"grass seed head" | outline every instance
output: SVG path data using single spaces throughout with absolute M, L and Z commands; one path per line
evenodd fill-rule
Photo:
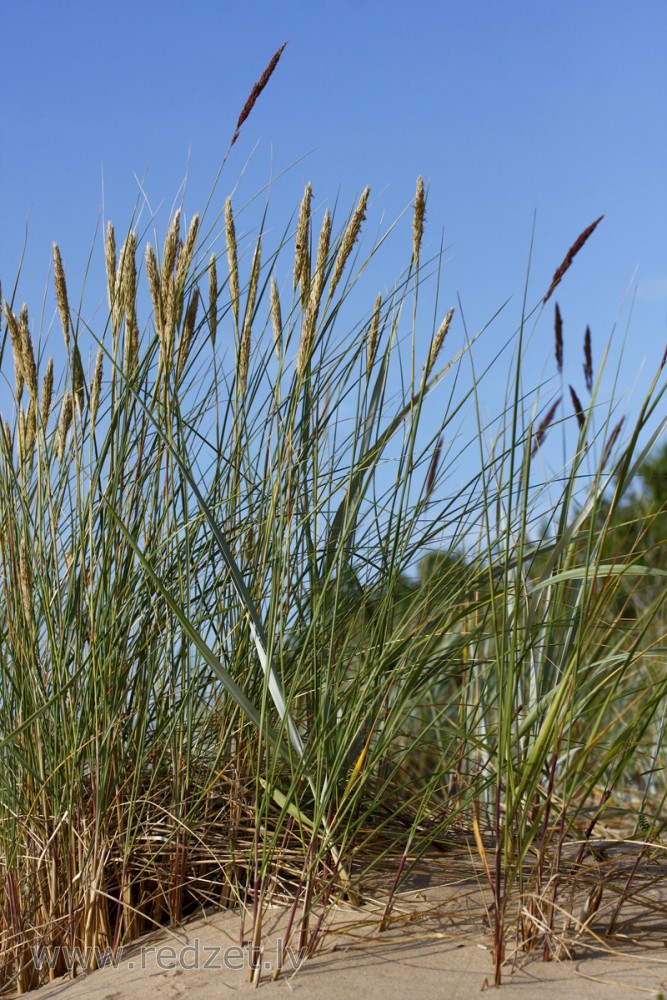
M 580 431 L 583 427 L 585 422 L 585 414 L 580 400 L 574 388 L 570 385 L 569 387 L 571 398 Z
M 293 280 L 293 287 L 295 292 L 299 284 L 307 290 L 310 276 L 310 230 L 312 191 L 311 183 L 307 183 L 300 207 L 295 242 L 295 250 Z
M 171 225 L 168 230 L 165 239 L 163 250 L 163 256 L 161 276 L 161 283 L 163 290 L 173 278 L 175 265 L 179 247 L 181 209 L 179 208 L 175 213 Z
M 238 381 L 240 397 L 245 396 L 249 366 L 252 324 L 258 285 L 261 261 L 261 237 L 257 242 L 253 258 L 250 280 L 242 333 L 240 340 Z
M 78 344 L 75 344 L 72 354 L 72 395 L 77 407 L 80 416 L 82 415 L 85 398 L 85 380 L 81 356 Z
M 430 375 L 435 365 L 453 318 L 455 309 L 451 308 L 444 319 L 433 340 L 430 351 L 426 367 L 426 379 Z
M 15 375 L 15 387 L 17 402 L 21 398 L 25 381 L 21 329 L 18 320 L 10 308 L 9 304 L 5 300 L 4 307 L 5 315 L 10 333 L 12 346 Z
M 603 453 L 601 461 L 601 471 L 605 468 L 625 421 L 625 416 L 623 416 L 614 427 L 606 444 Z
M 122 273 L 121 284 L 123 300 L 123 308 L 126 316 L 123 366 L 125 374 L 129 376 L 134 370 L 137 361 L 138 347 L 138 328 L 136 312 L 137 279 L 136 264 L 136 248 L 137 244 L 135 232 L 130 231 L 121 252 Z
M 41 412 L 41 417 L 42 427 L 46 428 L 50 414 L 54 383 L 54 366 L 53 359 L 51 356 L 48 361 L 43 381 L 42 389 Z
M 4 443 L 7 451 L 7 455 L 11 457 L 13 445 L 11 431 L 7 420 L 2 420 L 2 430 L 4 439 Z
M 208 317 L 210 337 L 213 349 L 215 349 L 217 330 L 217 319 L 218 315 L 217 308 L 218 292 L 217 269 L 215 253 L 210 257 L 209 268 L 209 308 Z
M 61 256 L 58 245 L 54 242 L 53 247 L 54 271 L 55 285 L 57 306 L 59 311 L 65 344 L 68 351 L 70 342 L 70 314 L 65 276 Z
M 26 303 L 22 307 L 19 319 L 19 324 L 21 343 L 23 373 L 31 400 L 37 404 L 38 400 L 38 377 L 34 351 L 32 340 L 29 329 L 28 310 Z
M 73 413 L 73 402 L 71 393 L 66 391 L 63 396 L 58 428 L 58 434 L 56 444 L 56 453 L 58 460 L 62 463 L 65 451 L 67 436 L 72 421 Z
M 103 351 L 101 345 L 97 351 L 93 376 L 90 393 L 90 422 L 91 432 L 93 431 L 99 406 L 101 392 L 103 371 Z
M 116 293 L 116 272 L 117 264 L 115 234 L 113 224 L 109 220 L 105 241 L 105 262 L 107 278 L 107 286 L 108 302 L 110 310 L 112 310 Z
M 343 236 L 335 262 L 329 289 L 329 298 L 332 297 L 342 275 L 345 266 L 360 232 L 361 226 L 366 217 L 366 208 L 371 188 L 366 187 L 363 192 L 352 218 Z
M 193 338 L 199 301 L 199 291 L 196 287 L 192 293 L 185 316 L 183 326 L 183 330 L 179 347 L 176 377 L 176 384 L 179 385 L 183 373 L 190 349 Z
M 533 446 L 531 452 L 531 458 L 535 455 L 541 445 L 548 428 L 551 424 L 562 399 L 562 396 L 559 396 L 539 425 L 535 434 Z
M 31 457 L 36 436 L 37 420 L 37 408 L 34 400 L 30 399 L 27 411 L 24 413 L 19 410 L 19 433 L 18 437 L 19 453 L 19 463 L 23 468 Z
M 239 116 L 235 131 L 230 144 L 230 148 L 234 145 L 238 138 L 242 126 L 249 116 L 257 100 L 270 79 L 287 44 L 286 41 L 277 51 L 272 58 L 257 82 L 254 85 L 246 102 Z
M 380 294 L 378 294 L 375 304 L 370 326 L 367 350 L 367 379 L 369 379 L 375 358 L 377 346 L 382 299 Z
M 282 325 L 281 308 L 278 287 L 275 278 L 271 277 L 270 294 L 271 317 L 274 340 L 274 344 L 277 358 L 280 361 L 282 349 Z
M 236 234 L 231 202 L 229 196 L 225 203 L 225 224 L 226 246 L 229 274 L 229 291 L 233 313 L 238 326 L 239 308 L 239 298 L 240 294 Z
M 562 318 L 558 303 L 555 303 L 555 354 L 558 373 L 562 375 L 563 367 L 563 325 Z
M 183 289 L 191 263 L 193 258 L 199 226 L 199 215 L 195 214 L 193 217 L 187 233 L 185 241 L 178 254 L 176 265 L 176 283 L 178 288 Z
M 304 317 L 301 337 L 296 362 L 297 374 L 300 378 L 312 350 L 319 310 L 324 288 L 326 266 L 328 260 L 331 232 L 331 217 L 327 208 L 319 236 L 315 270 L 311 283 L 309 295 Z
M 164 327 L 164 317 L 162 307 L 159 270 L 156 257 L 152 245 L 148 242 L 145 253 L 146 265 L 150 294 L 153 307 L 155 325 L 159 335 L 162 334 Z
M 584 363 L 583 368 L 586 387 L 589 392 L 592 392 L 593 382 L 593 366 L 592 357 L 591 334 L 590 327 L 587 325 L 584 340 Z
M 543 305 L 547 302 L 567 271 L 570 267 L 575 257 L 592 234 L 604 216 L 601 216 L 596 220 L 582 232 L 569 249 L 563 261 L 554 274 L 548 290 L 543 300 Z
M 417 178 L 416 193 L 414 204 L 413 227 L 413 263 L 416 268 L 419 262 L 419 257 L 423 236 L 425 216 L 425 196 L 424 185 L 422 175 Z

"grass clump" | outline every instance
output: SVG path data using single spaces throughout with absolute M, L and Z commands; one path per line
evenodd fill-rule
M 370 297 L 350 324 L 352 291 L 369 260 L 354 257 L 368 205 L 367 188 L 339 233 L 328 211 L 317 225 L 307 186 L 295 230 L 273 247 L 262 229 L 249 247 L 238 240 L 230 198 L 221 213 L 222 254 L 210 254 L 211 229 L 195 214 L 185 232 L 176 211 L 161 246 L 148 243 L 142 275 L 138 234 L 130 230 L 118 255 L 113 225 L 104 238 L 109 314 L 102 329 L 72 313 L 61 253 L 54 248 L 55 294 L 67 351 L 63 375 L 48 361 L 39 391 L 42 348 L 31 335 L 27 309 L 3 303 L 14 363 L 14 404 L 0 436 L 0 644 L 0 971 L 3 986 L 28 990 L 40 980 L 31 948 L 116 949 L 156 923 L 176 922 L 204 903 L 253 907 L 253 942 L 259 948 L 262 910 L 274 900 L 293 907 L 293 932 L 312 952 L 321 928 L 319 912 L 343 897 L 359 903 L 372 868 L 393 864 L 382 927 L 391 923 L 393 895 L 419 857 L 468 834 L 490 894 L 497 982 L 512 925 L 521 947 L 552 955 L 574 925 L 565 904 L 597 829 L 613 811 L 625 810 L 652 849 L 661 842 L 666 680 L 658 662 L 664 640 L 664 571 L 647 554 L 646 537 L 661 545 L 659 506 L 630 514 L 623 547 L 616 543 L 632 484 L 665 426 L 655 418 L 664 391 L 659 372 L 625 443 L 600 401 L 588 337 L 585 355 L 588 407 L 573 388 L 574 415 L 522 387 L 526 334 L 597 222 L 574 243 L 546 293 L 507 342 L 515 351 L 506 402 L 490 437 L 479 404 L 487 373 L 477 371 L 475 337 L 452 349 L 457 316 L 448 309 L 419 361 L 417 292 L 423 281 L 424 187 L 418 183 L 409 264 L 392 293 Z M 572 454 L 558 477 L 539 479 L 545 440 L 560 430 Z M 479 469 L 466 485 L 451 488 L 457 456 L 476 445 Z M 557 308 L 556 364 L 563 373 L 563 329 Z

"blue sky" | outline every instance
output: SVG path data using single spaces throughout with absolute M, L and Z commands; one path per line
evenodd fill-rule
M 429 183 L 426 244 L 431 251 L 447 246 L 441 294 L 443 309 L 460 301 L 471 333 L 484 324 L 508 297 L 513 297 L 490 334 L 504 340 L 518 322 L 534 217 L 536 225 L 528 302 L 537 303 L 570 244 L 600 214 L 606 215 L 556 294 L 565 322 L 566 378 L 582 390 L 580 345 L 588 323 L 597 360 L 615 323 L 623 333 L 634 300 L 619 388 L 631 411 L 638 408 L 636 374 L 642 388 L 661 359 L 667 339 L 667 4 L 658 0 L 563 0 L 551 5 L 528 0 L 433 2 L 350 0 L 222 2 L 25 0 L 2 4 L 3 71 L 0 167 L 0 277 L 6 299 L 12 292 L 28 227 L 27 251 L 15 300 L 29 302 L 34 328 L 41 309 L 54 239 L 62 250 L 72 300 L 81 286 L 92 247 L 93 257 L 84 306 L 93 317 L 104 296 L 101 234 L 94 235 L 102 214 L 125 232 L 142 185 L 162 234 L 187 172 L 185 211 L 189 215 L 202 208 L 251 86 L 282 41 L 290 43 L 234 148 L 214 200 L 216 212 L 239 181 L 235 203 L 242 204 L 275 174 L 270 213 L 278 230 L 286 224 L 309 180 L 319 210 L 338 201 L 345 212 L 367 183 L 373 198 L 367 224 L 369 238 L 410 204 L 418 173 Z M 409 258 L 410 214 L 372 276 L 388 289 Z M 551 313 L 547 314 L 531 356 L 535 381 L 553 373 Z M 52 321 L 52 299 L 47 300 L 42 339 Z M 427 315 L 423 335 L 426 351 L 434 317 Z M 9 356 L 1 365 L 6 379 L 13 380 Z M 368 286 L 368 309 L 379 289 Z M 5 405 L 7 388 L 0 380 L 0 403 Z

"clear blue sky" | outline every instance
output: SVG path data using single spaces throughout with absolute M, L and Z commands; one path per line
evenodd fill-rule
M 534 213 L 536 228 L 529 302 L 536 303 L 572 241 L 599 214 L 606 217 L 557 292 L 566 333 L 566 377 L 582 389 L 580 344 L 586 324 L 590 324 L 597 359 L 621 309 L 621 327 L 628 318 L 627 292 L 637 291 L 620 389 L 629 393 L 643 358 L 652 372 L 664 353 L 667 331 L 667 6 L 663 0 L 561 0 L 552 5 L 528 0 L 414 0 L 331 0 L 269 2 L 78 0 L 5 2 L 1 5 L 2 59 L 0 182 L 0 274 L 5 298 L 11 294 L 28 225 L 28 247 L 17 295 L 38 316 L 49 271 L 52 240 L 60 244 L 71 291 L 80 287 L 102 208 L 121 234 L 127 229 L 142 179 L 161 235 L 187 170 L 187 215 L 202 208 L 249 90 L 280 43 L 289 42 L 278 68 L 241 133 L 216 196 L 219 209 L 252 155 L 237 196 L 241 204 L 274 173 L 295 164 L 274 186 L 271 217 L 278 228 L 286 223 L 309 179 L 319 208 L 340 200 L 345 210 L 367 183 L 375 198 L 367 222 L 369 237 L 410 203 L 418 173 L 430 184 L 426 241 L 435 252 L 443 235 L 447 249 L 442 308 L 461 299 L 471 332 L 483 324 L 509 295 L 514 297 L 493 335 L 503 339 L 518 322 Z M 393 241 L 384 258 L 386 288 L 409 258 L 409 216 L 401 239 Z M 553 374 L 551 324 L 545 315 L 534 375 Z M 89 316 L 103 298 L 101 235 L 93 255 Z M 6 357 L 2 373 L 12 381 L 11 360 Z M 369 308 L 377 289 L 368 288 Z M 0 403 L 7 390 L 0 380 Z

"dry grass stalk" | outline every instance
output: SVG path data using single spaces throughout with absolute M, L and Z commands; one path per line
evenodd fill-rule
M 261 237 L 257 243 L 253 257 L 252 267 L 242 333 L 240 339 L 238 375 L 239 394 L 244 397 L 246 389 L 249 366 L 252 323 L 256 299 L 261 261 Z
M 23 364 L 22 333 L 17 319 L 11 310 L 8 303 L 5 300 L 4 309 L 11 340 L 15 373 L 15 389 L 17 402 L 21 398 L 25 381 Z
M 66 391 L 63 396 L 61 407 L 56 445 L 56 454 L 59 461 L 62 462 L 64 456 L 68 431 L 72 422 L 73 412 L 73 402 L 71 393 Z
M 294 291 L 301 283 L 302 289 L 307 294 L 310 277 L 310 230 L 312 191 L 311 183 L 307 183 L 300 207 L 296 233 L 293 281 Z
M 108 302 L 110 310 L 113 309 L 116 292 L 116 272 L 117 264 L 115 234 L 113 224 L 109 220 L 107 228 L 107 232 L 105 242 L 105 260 L 107 279 L 107 284 Z
M 65 276 L 61 256 L 58 245 L 54 242 L 53 247 L 54 271 L 55 285 L 57 306 L 59 311 L 65 344 L 68 351 L 70 343 L 70 314 Z
M 367 379 L 369 379 L 375 358 L 377 347 L 380 317 L 380 313 L 382 302 L 381 294 L 378 294 L 375 304 L 370 326 L 367 350 Z
M 274 343 L 277 359 L 280 361 L 282 349 L 282 322 L 280 301 L 278 288 L 275 278 L 271 277 L 270 294 L 271 318 L 274 339 Z
M 19 319 L 19 326 L 21 342 L 22 360 L 23 373 L 30 397 L 33 402 L 38 403 L 38 376 L 32 340 L 29 330 L 28 311 L 27 306 L 25 303 L 22 307 Z
M 176 385 L 180 384 L 181 379 L 185 366 L 193 338 L 199 301 L 199 291 L 196 287 L 192 293 L 188 307 L 186 311 L 182 334 L 179 346 L 178 358 L 176 376 Z
M 335 261 L 329 289 L 329 298 L 332 297 L 342 275 L 346 263 L 351 253 L 360 231 L 362 223 L 366 217 L 366 208 L 371 188 L 367 186 L 364 190 L 350 222 L 345 232 Z
M 231 203 L 229 196 L 225 203 L 225 221 L 226 249 L 229 273 L 229 290 L 232 309 L 238 327 L 239 309 L 239 300 L 240 294 L 236 235 Z
M 210 337 L 213 349 L 215 349 L 217 330 L 217 321 L 218 315 L 217 310 L 218 288 L 216 258 L 214 253 L 210 258 L 209 267 L 209 308 L 208 317 Z
M 554 274 L 551 283 L 547 292 L 543 299 L 543 305 L 547 302 L 567 271 L 570 267 L 575 257 L 592 234 L 604 216 L 601 216 L 582 232 L 569 249 L 563 261 Z
M 234 145 L 238 138 L 242 126 L 249 116 L 255 104 L 272 75 L 287 44 L 286 41 L 277 51 L 270 61 L 259 79 L 254 85 L 246 102 L 239 116 L 234 134 L 230 144 L 230 148 Z
M 90 420 L 91 434 L 94 428 L 100 400 L 103 371 L 103 351 L 101 346 L 97 349 L 95 364 L 91 386 L 89 407 L 90 409 Z
M 572 401 L 579 428 L 581 430 L 585 422 L 585 414 L 580 400 L 574 388 L 570 384 L 569 388 Z
M 308 301 L 305 312 L 300 342 L 297 355 L 296 369 L 298 377 L 302 375 L 306 364 L 311 355 L 320 304 L 324 288 L 325 272 L 328 259 L 331 233 L 331 215 L 326 209 L 318 243 L 315 271 L 310 286 Z
M 423 237 L 425 214 L 425 195 L 423 179 L 421 175 L 417 178 L 416 194 L 414 204 L 413 227 L 413 262 L 415 267 L 418 267 L 420 250 Z
M 593 366 L 592 357 L 591 334 L 590 328 L 587 324 L 584 340 L 584 363 L 583 368 L 586 387 L 589 392 L 592 392 L 593 382 Z
M 46 428 L 51 409 L 54 381 L 54 367 L 53 358 L 51 357 L 48 362 L 43 381 L 42 389 L 41 416 L 42 427 Z
M 535 455 L 539 448 L 545 435 L 546 431 L 551 424 L 563 396 L 559 396 L 538 426 L 535 436 L 533 446 L 531 452 L 531 457 Z
M 558 373 L 562 375 L 563 367 L 563 323 L 558 303 L 555 303 L 555 354 Z
M 426 379 L 430 375 L 435 365 L 453 318 L 455 310 L 451 308 L 444 319 L 433 340 L 430 351 L 426 367 Z

